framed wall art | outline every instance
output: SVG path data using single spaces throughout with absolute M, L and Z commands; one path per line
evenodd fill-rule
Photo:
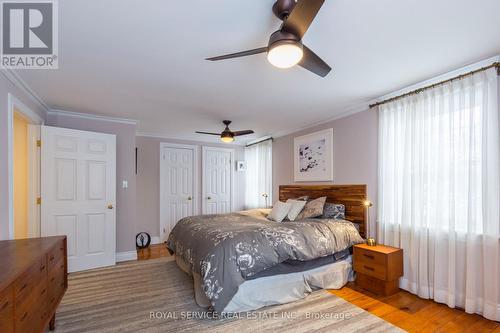
M 325 181 L 333 181 L 333 128 L 294 138 L 294 182 L 300 182 Z

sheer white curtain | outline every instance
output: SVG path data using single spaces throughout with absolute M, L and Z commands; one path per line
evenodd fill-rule
M 401 287 L 424 298 L 430 298 L 453 307 L 461 307 L 470 313 L 478 313 L 489 319 L 500 321 L 500 281 L 499 228 L 500 222 L 499 207 L 500 203 L 499 168 L 499 131 L 497 73 L 493 69 L 381 106 L 379 110 L 379 171 L 378 236 L 382 243 L 404 248 L 404 276 L 400 283 Z
M 246 178 L 246 191 L 245 200 L 247 209 L 258 208 L 263 208 L 272 204 L 272 140 L 268 140 L 261 143 L 250 146 L 245 148 L 245 159 L 247 163 Z M 263 195 L 267 195 L 267 201 L 265 196 Z

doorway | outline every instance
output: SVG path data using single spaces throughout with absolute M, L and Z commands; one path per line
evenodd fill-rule
M 42 237 L 60 235 L 67 235 L 67 243 L 68 271 L 72 272 L 114 265 L 116 261 L 116 135 L 54 127 L 42 126 L 41 131 L 42 142 L 41 177 L 42 200 L 41 207 L 41 233 Z
M 19 239 L 36 237 L 40 237 L 40 153 L 39 148 L 40 130 L 40 126 L 43 122 L 42 118 L 21 102 L 14 95 L 8 94 L 8 120 L 9 124 L 8 128 L 9 150 L 8 154 L 9 182 L 9 239 Z
M 202 188 L 202 214 L 221 214 L 233 212 L 233 193 L 234 171 L 233 165 L 234 159 L 234 150 L 225 148 L 209 147 L 203 147 L 202 167 L 203 171 Z
M 197 210 L 197 181 L 198 147 L 193 145 L 186 145 L 165 143 L 161 143 L 160 148 L 160 242 L 166 241 L 170 232 L 178 221 L 185 217 L 194 215 Z

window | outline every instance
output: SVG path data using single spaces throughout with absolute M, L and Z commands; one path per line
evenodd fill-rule
M 246 191 L 245 200 L 247 209 L 269 207 L 272 203 L 272 140 L 268 140 L 245 148 L 245 159 L 247 163 L 246 178 Z
M 430 298 L 453 307 L 460 306 L 470 313 L 479 313 L 490 319 L 500 320 L 499 262 L 500 254 L 499 238 L 500 221 L 499 202 L 500 198 L 498 81 L 495 69 L 490 69 L 423 92 L 382 105 L 379 110 L 379 155 L 378 238 L 381 243 L 404 248 L 404 275 L 400 282 L 400 287 L 425 298 Z

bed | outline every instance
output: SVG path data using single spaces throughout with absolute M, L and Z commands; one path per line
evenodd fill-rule
M 247 311 L 270 305 L 290 302 L 305 297 L 314 289 L 339 289 L 352 277 L 350 249 L 352 245 L 362 242 L 365 231 L 365 210 L 363 204 L 366 199 L 366 185 L 323 185 L 311 186 L 291 185 L 279 187 L 279 201 L 307 196 L 311 199 L 326 197 L 326 202 L 343 204 L 345 208 L 345 219 L 305 219 L 298 221 L 272 222 L 265 218 L 269 210 L 259 209 L 226 214 L 195 216 L 188 217 L 179 221 L 172 231 L 167 242 L 168 249 L 173 254 L 179 267 L 193 277 L 196 302 L 203 307 L 212 307 L 217 313 L 230 313 Z

